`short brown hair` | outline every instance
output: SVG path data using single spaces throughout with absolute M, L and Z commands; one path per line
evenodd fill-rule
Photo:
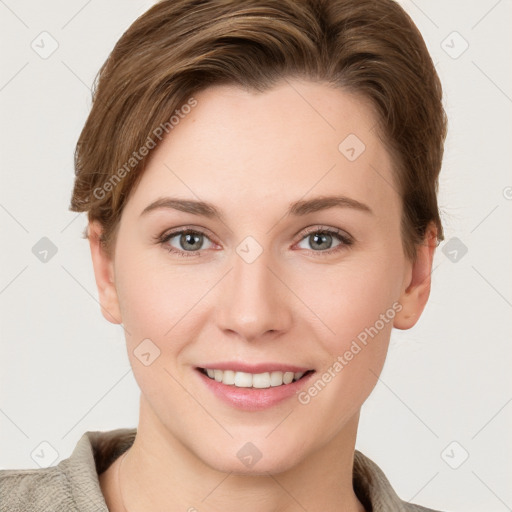
M 103 227 L 102 244 L 110 253 L 124 204 L 137 183 L 148 160 L 147 151 L 137 152 L 153 140 L 157 127 L 172 128 L 170 118 L 198 92 L 212 85 L 233 84 L 263 92 L 281 79 L 295 77 L 324 82 L 369 99 L 379 119 L 378 132 L 393 160 L 396 181 L 403 204 L 401 227 L 404 252 L 409 259 L 416 260 L 416 245 L 422 243 L 429 223 L 435 222 L 438 241 L 445 239 L 437 204 L 438 176 L 441 168 L 447 122 L 442 103 L 442 86 L 422 36 L 406 12 L 392 0 L 164 0 L 157 3 L 131 25 L 118 42 L 99 72 L 94 85 L 92 108 L 78 141 L 75 153 L 75 181 L 70 208 L 73 212 L 87 211 L 89 220 L 99 220 Z

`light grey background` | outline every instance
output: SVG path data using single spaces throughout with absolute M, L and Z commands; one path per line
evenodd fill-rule
M 512 4 L 510 0 L 453 1 L 437 0 L 405 0 L 401 3 L 422 31 L 444 85 L 449 131 L 442 174 L 440 200 L 447 238 L 436 253 L 431 297 L 421 320 L 411 331 L 394 331 L 389 355 L 378 385 L 363 408 L 357 447 L 381 466 L 401 498 L 446 511 L 512 511 L 512 379 L 511 375 L 512 291 L 512 184 L 511 161 L 512 74 L 510 65 Z M 74 177 L 73 149 L 90 108 L 90 88 L 96 73 L 122 32 L 154 2 L 148 0 L 68 1 L 0 0 L 0 27 L 2 54 L 0 73 L 1 137 L 0 221 L 1 225 L 0 278 L 0 468 L 37 468 L 40 464 L 52 465 L 69 456 L 84 431 L 137 426 L 139 391 L 128 363 L 122 328 L 108 323 L 101 316 L 87 241 L 80 239 L 87 217 L 67 211 Z M 43 263 L 31 249 L 46 236 L 58 250 Z

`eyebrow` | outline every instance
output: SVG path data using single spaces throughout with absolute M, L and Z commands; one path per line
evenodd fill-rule
M 335 207 L 347 208 L 375 215 L 368 205 L 354 199 L 344 196 L 322 196 L 307 200 L 300 200 L 289 205 L 286 215 L 303 216 L 312 213 Z M 159 209 L 172 209 L 200 216 L 204 216 L 208 218 L 216 218 L 222 220 L 224 217 L 221 211 L 211 203 L 203 201 L 193 200 L 187 200 L 169 197 L 164 197 L 156 200 L 144 208 L 140 215 L 141 216 L 145 215 L 152 211 Z

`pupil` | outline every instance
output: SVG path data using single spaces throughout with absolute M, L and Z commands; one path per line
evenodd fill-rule
M 311 236 L 310 239 L 312 243 L 312 246 L 315 250 L 315 244 L 317 244 L 320 246 L 316 248 L 318 249 L 329 249 L 332 241 L 332 236 L 328 234 L 322 233 L 318 233 Z

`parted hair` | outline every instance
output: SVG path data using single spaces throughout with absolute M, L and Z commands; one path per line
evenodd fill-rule
M 92 107 L 75 148 L 75 181 L 69 210 L 88 213 L 89 221 L 98 220 L 103 228 L 101 240 L 106 251 L 111 253 L 123 208 L 142 175 L 152 150 L 162 139 L 162 134 L 171 137 L 176 121 L 194 105 L 193 95 L 212 85 L 231 84 L 263 93 L 282 79 L 297 78 L 325 83 L 368 100 L 378 118 L 376 130 L 392 159 L 396 189 L 402 200 L 401 232 L 404 252 L 410 260 L 415 261 L 417 245 L 423 243 L 428 225 L 432 221 L 437 229 L 437 242 L 444 239 L 437 198 L 439 173 L 441 168 L 447 127 L 440 80 L 421 34 L 404 9 L 393 0 L 161 0 L 138 18 L 124 33 L 97 74 L 93 87 Z

